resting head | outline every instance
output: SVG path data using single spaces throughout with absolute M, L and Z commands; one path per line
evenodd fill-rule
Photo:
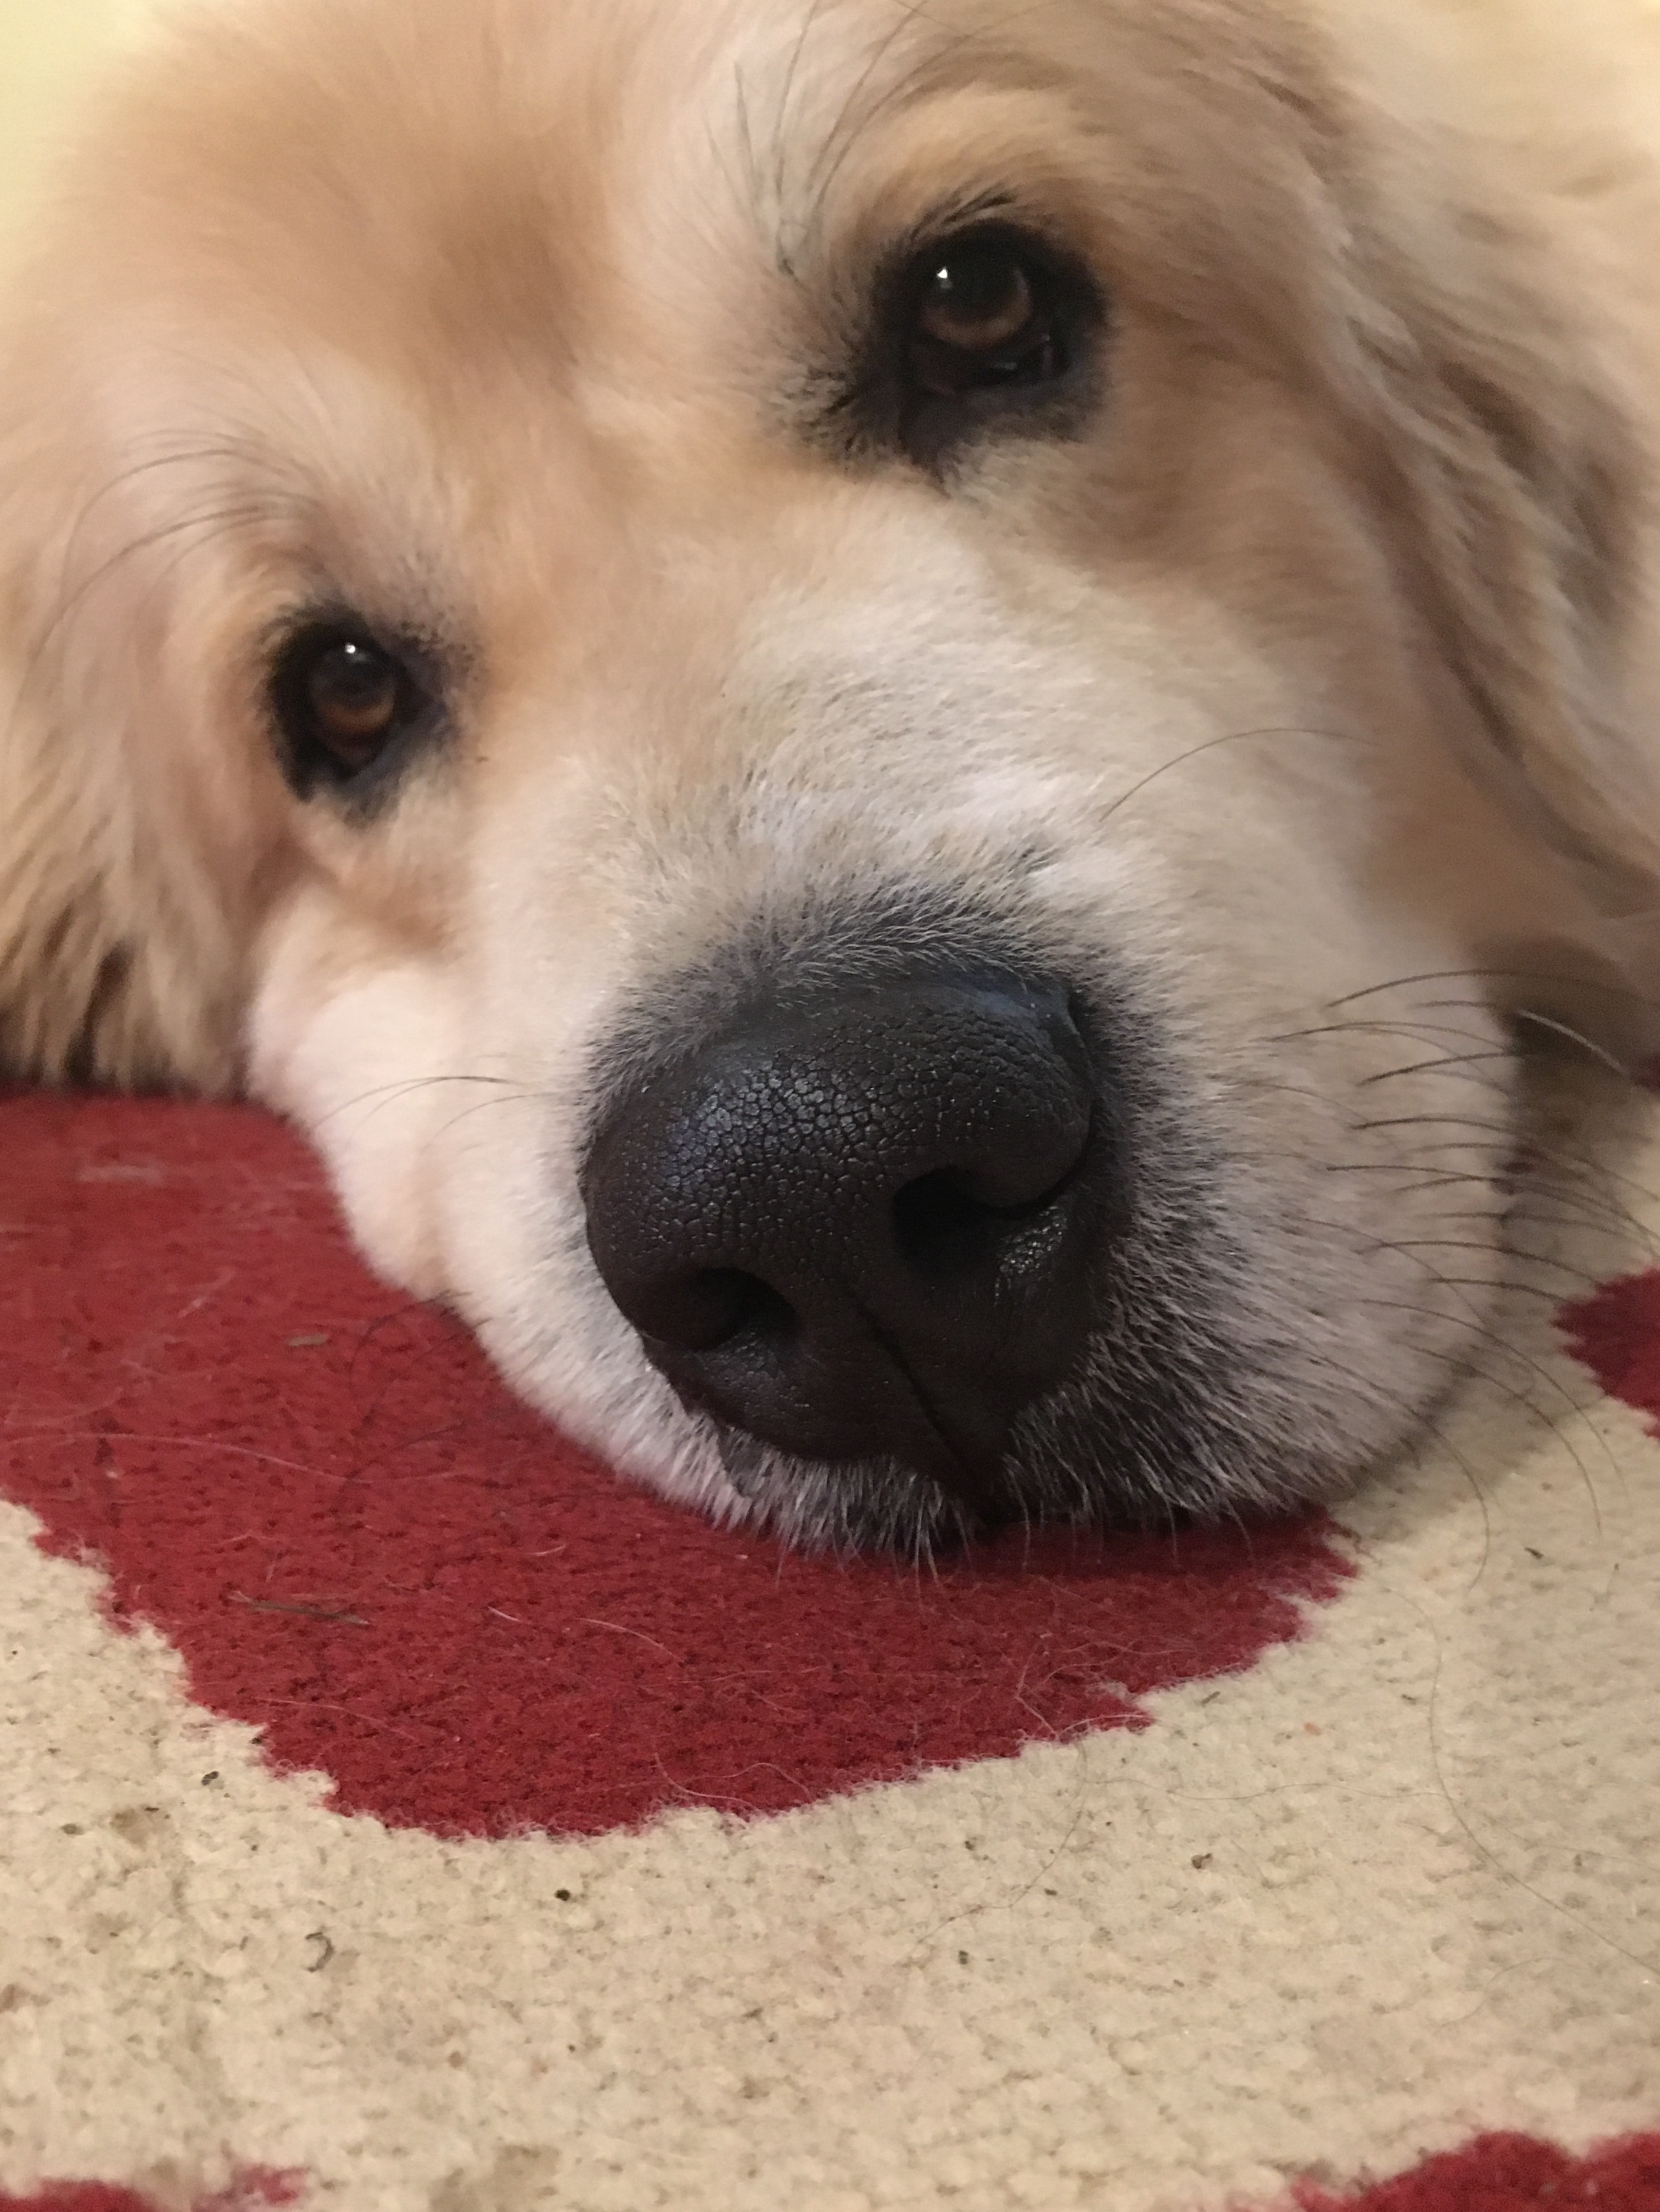
M 1609 921 L 1652 902 L 1655 795 L 1635 726 L 1650 463 L 1616 371 L 1629 337 L 1580 254 L 1451 126 L 1486 55 L 1411 52 L 1414 10 L 1322 11 L 1286 0 L 1061 0 L 1043 8 L 741 0 L 251 0 L 182 15 L 117 75 L 17 286 L 0 374 L 1 1048 L 21 1073 L 252 1091 L 311 1133 L 371 1261 L 415 1294 L 452 1301 L 519 1389 L 620 1467 L 677 1498 L 807 1540 L 927 1546 L 1010 1517 L 1089 1522 L 1278 1506 L 1339 1489 L 1417 1434 L 1481 1338 L 1517 1136 L 1517 1015 L 1611 1011 Z

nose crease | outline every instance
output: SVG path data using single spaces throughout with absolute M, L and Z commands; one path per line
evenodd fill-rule
M 995 1464 L 988 1465 L 984 1455 L 973 1454 L 954 1434 L 906 1357 L 903 1346 L 890 1336 L 877 1316 L 863 1306 L 860 1308 L 873 1337 L 888 1356 L 913 1395 L 924 1420 L 932 1431 L 945 1460 L 949 1463 L 952 1478 L 944 1485 L 968 1504 L 983 1511 L 991 1505 L 997 1485 Z

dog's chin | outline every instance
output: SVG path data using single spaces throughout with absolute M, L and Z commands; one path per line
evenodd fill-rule
M 1248 1435 L 1181 1431 L 1167 1407 L 1157 1421 L 1137 1418 L 1122 1407 L 1102 1406 L 1082 1389 L 1031 1413 L 997 1479 L 968 1497 L 893 1458 L 876 1458 L 835 1464 L 802 1460 L 742 1432 L 717 1425 L 714 1431 L 721 1469 L 749 1517 L 794 1549 L 892 1555 L 911 1561 L 948 1558 L 1007 1528 L 1080 1531 L 1099 1536 L 1180 1528 L 1283 1511 L 1350 1487 L 1353 1480 L 1308 1454 L 1268 1453 Z
M 909 1559 L 941 1558 L 959 1552 L 994 1525 L 987 1512 L 952 1495 L 939 1482 L 891 1457 L 835 1464 L 800 1459 L 740 1431 L 716 1423 L 711 1425 L 723 1474 L 751 1518 L 794 1549 L 843 1553 L 886 1553 Z

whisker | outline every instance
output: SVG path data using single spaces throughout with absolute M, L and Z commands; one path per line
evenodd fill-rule
M 1499 1048 L 1455 1054 L 1406 1065 L 1398 1069 L 1360 1078 L 1357 1087 L 1363 1088 L 1414 1075 L 1437 1073 L 1446 1069 L 1467 1067 L 1485 1061 L 1511 1061 L 1514 1056 L 1508 1049 Z
M 1329 1002 L 1333 1009 L 1353 1004 L 1384 992 L 1422 984 L 1468 980 L 1529 982 L 1551 988 L 1570 984 L 1574 989 L 1590 988 L 1651 1009 L 1660 1006 L 1660 1001 L 1627 987 L 1612 984 L 1601 978 L 1551 975 L 1539 970 L 1473 967 L 1429 971 L 1365 988 Z
M 1558 1395 L 1571 1413 L 1593 1428 L 1617 1482 L 1623 1486 L 1623 1474 L 1608 1443 L 1590 1423 L 1589 1414 L 1561 1382 L 1538 1362 L 1468 1313 L 1468 1302 L 1461 1297 L 1458 1304 L 1466 1310 L 1465 1324 L 1502 1356 L 1527 1368 L 1541 1383 Z M 1357 1303 L 1368 1306 L 1408 1313 L 1422 1321 L 1446 1322 L 1447 1315 L 1396 1300 L 1362 1297 Z M 1603 1533 L 1600 1504 L 1588 1471 L 1566 1435 L 1559 1429 L 1556 1432 L 1574 1457 L 1592 1504 L 1599 1540 Z M 1441 1287 L 1453 1288 L 1427 1261 L 1423 1263 L 1426 1273 Z
M 1296 726 L 1268 726 L 1225 733 L 1209 738 L 1164 762 L 1134 783 L 1110 805 L 1102 820 L 1109 823 L 1119 811 L 1168 773 L 1226 745 L 1268 738 L 1297 737 L 1315 738 L 1335 744 L 1363 744 L 1368 741 L 1355 734 Z
M 1641 1080 L 1638 1074 L 1615 1054 L 1563 1018 L 1524 1007 L 1505 1008 L 1505 1020 L 1529 1024 L 1576 1046 L 1625 1084 L 1636 1085 Z M 1479 1000 L 1442 999 L 1426 1002 L 1432 1011 L 1481 1010 L 1488 1007 L 1488 1002 Z
M 1462 1038 L 1481 1044 L 1491 1042 L 1490 1034 L 1464 1025 L 1407 1020 L 1353 1019 L 1318 1024 L 1288 1032 L 1270 1035 L 1262 1041 L 1270 1044 L 1299 1042 L 1311 1037 L 1365 1034 L 1381 1034 L 1407 1036 L 1415 1040 L 1439 1035 Z
M 479 1074 L 448 1073 L 405 1079 L 394 1083 L 374 1087 L 341 1103 L 312 1126 L 319 1133 L 340 1116 L 375 1103 L 377 1107 L 391 1104 L 423 1089 L 453 1084 L 477 1085 L 513 1090 L 523 1096 L 531 1096 L 522 1085 L 511 1084 L 508 1079 Z
M 1420 1114 L 1370 1119 L 1353 1125 L 1355 1133 L 1413 1127 L 1448 1127 L 1466 1128 L 1487 1134 L 1496 1134 L 1508 1140 L 1516 1135 L 1510 1124 L 1469 1115 L 1424 1113 Z
M 1408 1255 L 1420 1250 L 1456 1250 L 1509 1255 L 1537 1265 L 1550 1267 L 1595 1286 L 1603 1279 L 1595 1273 L 1549 1255 L 1526 1251 L 1509 1242 L 1487 1246 L 1472 1240 L 1445 1238 L 1415 1238 L 1398 1240 L 1380 1240 L 1372 1249 L 1397 1251 Z
M 1535 1188 L 1553 1205 L 1578 1209 L 1554 1225 L 1607 1235 L 1617 1242 L 1629 1238 L 1652 1249 L 1656 1238 L 1636 1215 L 1611 1194 L 1589 1190 L 1578 1180 L 1566 1188 L 1539 1178 L 1530 1178 L 1529 1188 L 1517 1209 L 1524 1222 L 1533 1217 L 1526 1198 Z M 1540 1216 L 1542 1224 L 1549 1222 L 1550 1217 Z

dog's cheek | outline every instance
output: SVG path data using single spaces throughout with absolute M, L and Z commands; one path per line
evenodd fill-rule
M 247 1036 L 250 1089 L 256 1098 L 295 1120 L 321 1152 L 356 1240 L 377 1272 L 419 1298 L 444 1297 L 451 1289 L 439 1224 L 440 1139 L 457 1109 L 458 1011 L 453 984 L 440 962 L 374 947 L 347 933 L 327 892 L 303 891 L 268 926 L 261 947 Z

